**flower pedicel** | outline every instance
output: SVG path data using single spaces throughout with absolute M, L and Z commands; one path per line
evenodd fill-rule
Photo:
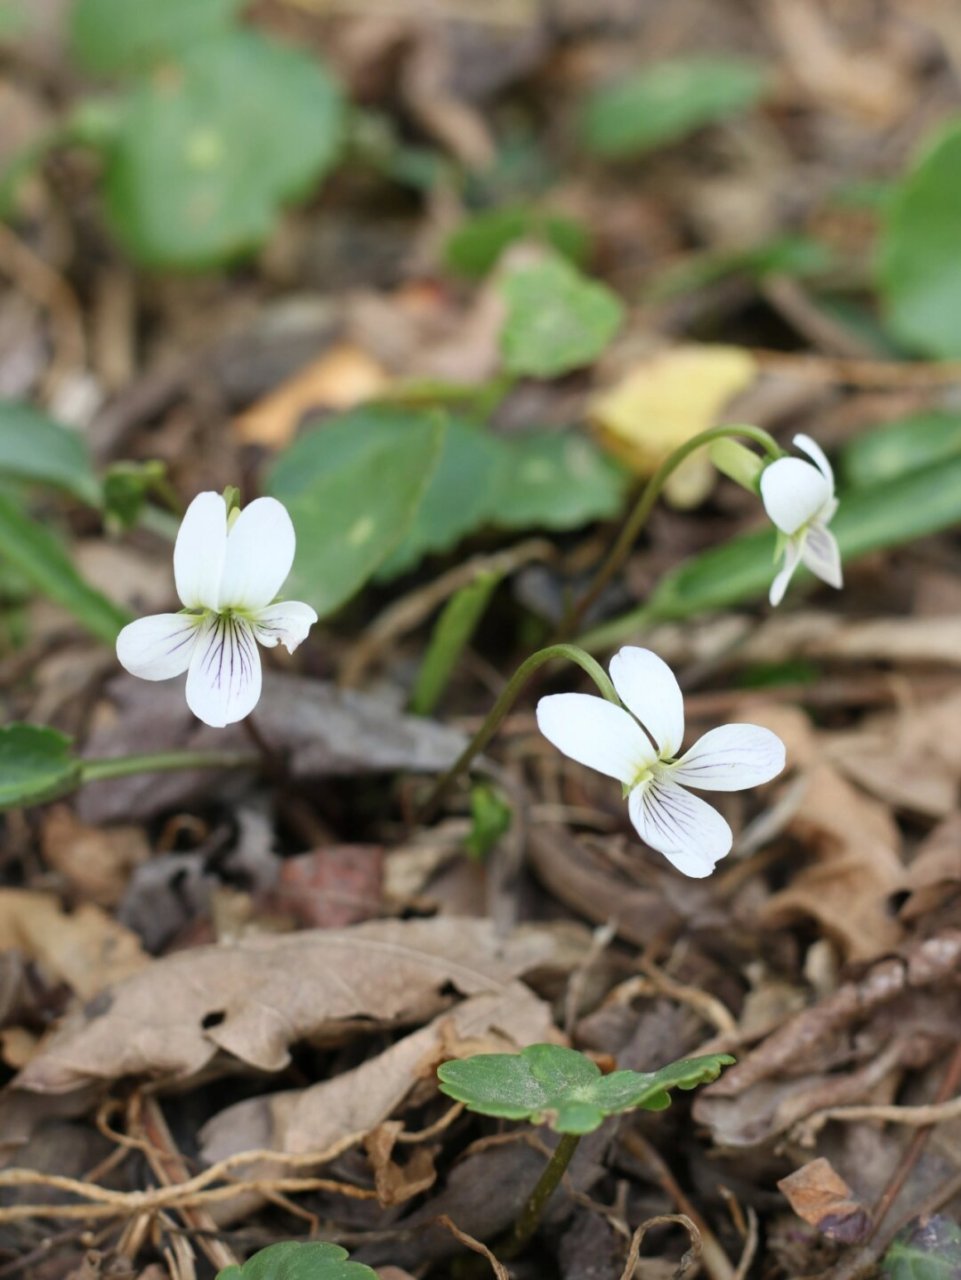
M 180 612 L 149 616 L 125 626 L 117 638 L 117 658 L 129 673 L 148 680 L 164 680 L 187 672 L 186 699 L 191 711 L 206 724 L 219 728 L 243 719 L 254 709 L 261 692 L 261 663 L 256 643 L 271 648 L 282 642 L 291 653 L 306 637 L 318 614 L 304 602 L 274 600 L 290 571 L 295 553 L 295 530 L 286 509 L 276 499 L 264 497 L 229 513 L 224 496 L 206 491 L 193 499 L 181 523 L 174 550 L 174 574 L 178 595 L 185 608 Z

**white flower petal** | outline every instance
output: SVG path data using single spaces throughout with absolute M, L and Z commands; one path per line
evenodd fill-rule
M 263 646 L 271 648 L 282 642 L 290 654 L 306 637 L 310 628 L 319 619 L 316 611 L 307 604 L 296 601 L 287 601 L 270 605 L 258 611 L 252 619 L 256 638 Z
M 182 674 L 188 667 L 198 638 L 201 621 L 200 616 L 175 613 L 146 616 L 125 626 L 118 635 L 116 643 L 117 657 L 123 667 L 134 676 L 149 680 L 163 680 Z
M 781 602 L 785 594 L 789 582 L 801 560 L 803 536 L 788 540 L 785 549 L 783 566 L 774 579 L 770 589 L 769 598 L 771 605 L 776 606 Z
M 610 666 L 611 678 L 619 697 L 628 709 L 641 723 L 657 744 L 662 758 L 671 758 L 679 752 L 684 732 L 684 715 L 682 694 L 674 674 L 663 660 L 650 650 L 627 645 L 613 657 Z
M 225 557 L 227 538 L 227 518 L 226 505 L 221 494 L 209 491 L 197 495 L 190 504 L 179 529 L 174 550 L 174 575 L 178 595 L 185 608 L 217 609 L 219 601 L 219 592 Z
M 712 806 L 670 781 L 656 780 L 635 788 L 629 796 L 629 812 L 632 823 L 645 843 L 662 854 L 684 875 L 700 878 L 710 875 L 716 863 L 730 851 L 733 841 L 732 832 L 727 823 Z
M 765 511 L 776 527 L 789 536 L 794 534 L 817 515 L 833 496 L 830 483 L 815 466 L 796 458 L 781 458 L 770 464 L 761 472 L 760 489 Z
M 186 700 L 192 712 L 205 723 L 214 727 L 222 727 L 242 719 L 252 711 L 260 696 L 262 679 L 260 657 L 250 624 L 239 618 L 222 615 L 215 615 L 206 621 L 193 653 L 186 684 Z
M 293 524 L 284 506 L 276 498 L 258 498 L 243 509 L 231 527 L 227 539 L 226 556 L 220 588 L 220 606 L 256 610 L 269 604 L 279 592 L 290 571 L 294 558 L 296 542 Z
M 764 727 L 748 724 L 728 724 L 709 731 L 670 769 L 671 779 L 676 783 L 701 789 L 719 791 L 735 791 L 767 783 L 784 769 L 785 749 L 780 737 Z
M 810 457 L 828 483 L 831 495 L 833 495 L 835 486 L 834 474 L 829 460 L 824 452 L 814 439 L 802 432 L 793 437 L 793 442 L 795 446 Z
M 804 563 L 817 577 L 835 588 L 841 588 L 843 584 L 840 553 L 837 540 L 821 522 L 815 522 L 808 530 L 801 549 L 801 556 Z
M 634 781 L 639 771 L 653 763 L 656 758 L 654 750 L 638 724 L 626 710 L 602 698 L 584 694 L 570 693 L 545 696 L 539 700 L 536 711 L 538 727 L 547 739 L 563 753 L 578 762 L 627 784 Z

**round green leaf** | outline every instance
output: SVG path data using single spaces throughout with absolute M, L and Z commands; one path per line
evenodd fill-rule
M 620 514 L 629 481 L 628 472 L 602 453 L 585 437 L 573 433 L 532 432 L 505 442 L 508 446 L 495 494 L 491 517 L 497 525 L 507 528 L 535 527 L 556 530 L 577 528 L 593 520 L 611 518 Z
M 378 577 L 387 580 L 411 569 L 426 555 L 447 552 L 462 538 L 489 520 L 494 491 L 504 464 L 505 444 L 482 428 L 454 419 L 448 421 L 439 462 L 412 523 L 401 543 L 380 570 Z
M 879 283 L 890 327 L 900 340 L 929 356 L 951 359 L 961 355 L 961 254 L 957 251 L 961 229 L 961 124 L 950 127 L 903 180 L 890 206 L 889 216 L 880 246 Z
M 365 584 L 408 531 L 437 466 L 444 440 L 445 424 L 436 414 L 401 409 L 368 407 L 334 418 L 304 435 L 279 459 L 266 477 L 266 491 L 286 503 L 297 532 L 297 557 L 284 594 L 311 603 L 322 616 L 336 609 Z
M 76 0 L 70 15 L 69 35 L 73 56 L 90 72 L 105 74 L 138 68 L 190 46 L 207 37 L 229 30 L 245 0 Z
M 913 1219 L 892 1241 L 882 1261 L 881 1270 L 884 1280 L 955 1280 L 961 1272 L 961 1227 L 949 1218 L 937 1214 Z
M 504 281 L 503 290 L 507 304 L 507 316 L 501 335 L 501 348 L 508 371 L 517 375 L 550 378 L 589 364 L 602 352 L 615 335 L 623 319 L 624 307 L 615 294 L 604 285 L 587 279 L 567 262 L 559 258 L 550 258 L 538 264 L 513 271 Z
M 584 103 L 581 119 L 581 134 L 588 149 L 605 159 L 639 155 L 680 138 L 701 127 L 740 112 L 753 105 L 762 94 L 764 74 L 755 64 L 734 57 L 696 57 L 663 62 L 615 83 L 598 88 Z
M 88 450 L 81 435 L 64 427 L 40 411 L 27 404 L 11 401 L 0 401 L 0 476 L 30 483 L 45 484 L 62 490 L 93 506 L 99 505 L 101 496 L 100 485 L 92 466 Z
M 80 763 L 70 752 L 71 739 L 50 728 L 26 724 L 13 724 L 0 729 L 0 809 L 33 804 L 55 798 L 72 790 L 79 783 Z
M 670 1104 L 669 1091 L 674 1088 L 690 1089 L 716 1079 L 723 1067 L 735 1061 L 730 1055 L 718 1054 L 678 1061 L 649 1074 L 622 1070 L 605 1077 L 593 1061 L 577 1051 L 550 1043 L 529 1046 L 517 1054 L 486 1054 L 444 1063 L 437 1069 L 442 1092 L 464 1103 L 470 1110 L 492 1116 L 542 1123 L 546 1120 L 557 1132 L 584 1134 L 597 1128 L 607 1116 L 637 1109 L 659 1110 Z
M 347 1251 L 340 1246 L 321 1242 L 297 1242 L 289 1241 L 271 1245 L 255 1254 L 241 1266 L 234 1265 L 221 1269 L 215 1280 L 376 1280 L 376 1273 L 365 1265 L 348 1261 Z
M 342 133 L 342 97 L 327 72 L 305 53 L 276 44 L 253 33 L 237 31 L 190 48 L 179 59 L 133 89 L 122 102 L 118 129 L 109 149 L 104 190 L 108 214 L 121 240 L 136 258 L 152 267 L 201 268 L 252 250 L 265 239 L 282 204 L 305 194 L 334 161 Z

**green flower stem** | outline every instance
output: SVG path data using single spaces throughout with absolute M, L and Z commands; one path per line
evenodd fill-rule
M 772 461 L 783 456 L 783 452 L 771 435 L 762 429 L 748 425 L 712 427 L 693 437 L 677 448 L 657 469 L 644 487 L 610 551 L 586 591 L 567 611 L 560 626 L 559 635 L 563 639 L 575 633 L 582 619 L 626 560 L 649 516 L 667 480 L 682 462 L 699 448 L 716 440 L 737 437 L 748 439 L 761 446 Z
M 556 659 L 565 659 L 578 665 L 591 677 L 603 697 L 609 701 L 619 704 L 619 700 L 610 679 L 597 661 L 579 647 L 569 644 L 556 644 L 535 652 L 518 668 L 479 729 L 455 762 L 438 780 L 417 813 L 417 820 L 422 823 L 430 816 L 453 782 L 487 744 L 512 706 L 523 686 L 531 675 L 547 662 Z
M 517 1256 L 528 1242 L 540 1223 L 546 1204 L 557 1187 L 572 1158 L 580 1140 L 580 1135 L 564 1133 L 561 1137 L 546 1167 L 518 1217 L 505 1247 L 500 1250 L 501 1256 L 509 1259 Z
M 81 782 L 85 783 L 129 776 L 141 773 L 214 768 L 256 768 L 262 763 L 260 755 L 247 752 L 227 751 L 189 751 L 183 750 L 109 758 L 81 760 Z

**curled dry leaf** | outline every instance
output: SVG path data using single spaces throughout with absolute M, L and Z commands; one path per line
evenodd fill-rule
M 813 859 L 794 871 L 786 888 L 772 896 L 761 910 L 761 920 L 767 927 L 778 928 L 804 918 L 816 920 L 850 960 L 869 960 L 894 947 L 903 933 L 890 908 L 891 897 L 905 886 L 905 873 L 900 857 L 901 836 L 887 806 L 861 793 L 826 763 L 817 763 L 808 770 L 802 802 L 787 827 Z
M 501 993 L 472 996 L 353 1069 L 304 1089 L 279 1092 L 242 1101 L 215 1115 L 202 1130 L 202 1155 L 212 1163 L 243 1149 L 269 1148 L 296 1153 L 325 1149 L 351 1135 L 364 1135 L 390 1115 L 418 1080 L 433 1080 L 433 1071 L 443 1059 L 464 1053 L 503 1052 L 555 1036 L 549 1007 L 520 982 L 509 982 Z
M 500 939 L 486 920 L 442 918 L 432 920 L 374 921 L 345 929 L 246 938 L 233 945 L 204 947 L 167 955 L 114 988 L 50 1039 L 15 1082 L 17 1089 L 59 1093 L 124 1076 L 189 1077 L 209 1066 L 219 1050 L 258 1070 L 278 1071 L 289 1063 L 289 1045 L 306 1038 L 338 1043 L 354 1030 L 417 1024 L 447 1006 L 452 989 L 463 996 L 502 991 L 511 980 L 536 966 L 549 965 L 557 948 L 550 928 L 531 928 Z
M 104 907 L 116 906 L 122 899 L 132 872 L 150 858 L 150 845 L 142 828 L 129 824 L 106 828 L 90 826 L 78 821 L 67 805 L 54 805 L 43 816 L 42 843 L 44 861 L 52 868 L 60 873 L 80 897 Z
M 258 712 L 258 726 L 270 745 L 288 753 L 291 772 L 298 778 L 412 771 L 439 771 L 452 763 L 466 743 L 463 734 L 425 718 L 402 715 L 388 699 L 354 691 L 342 691 L 325 682 L 264 672 L 264 694 Z M 180 698 L 170 698 L 168 686 L 121 676 L 109 684 L 111 705 L 103 710 L 84 752 L 93 757 L 174 749 L 249 751 L 250 743 L 240 725 L 215 730 L 196 721 Z M 147 817 L 210 795 L 210 773 L 181 772 L 158 775 L 146 774 L 87 785 L 78 799 L 78 810 L 84 821 L 97 823 Z
M 778 1187 L 788 1200 L 795 1213 L 830 1239 L 849 1244 L 861 1242 L 870 1232 L 872 1225 L 870 1214 L 826 1158 L 821 1157 L 804 1165 L 777 1183 Z
M 108 985 L 141 973 L 150 962 L 135 935 L 93 904 L 83 904 L 68 915 L 56 898 L 48 894 L 5 888 L 0 893 L 0 951 L 17 951 L 38 964 L 51 981 L 64 983 L 83 1000 L 89 1000 Z
M 865 789 L 890 805 L 937 818 L 943 817 L 957 806 L 961 778 L 961 694 L 955 694 L 933 701 L 868 718 L 857 730 L 834 736 L 831 742 L 831 755 L 838 767 Z
M 921 1067 L 955 1042 L 957 1021 L 961 1014 L 961 991 L 956 978 L 961 959 L 961 931 L 949 929 L 906 950 L 901 956 L 879 960 L 858 980 L 842 984 L 836 991 L 791 1018 L 746 1055 L 717 1082 L 700 1091 L 694 1102 L 694 1118 L 709 1127 L 717 1143 L 738 1148 L 764 1143 L 812 1113 L 829 1106 L 859 1102 L 899 1066 Z
M 440 1061 L 457 1054 L 506 1051 L 556 1036 L 549 1006 L 518 981 L 512 981 L 500 993 L 473 995 L 355 1068 L 302 1090 L 283 1091 L 247 1099 L 216 1114 L 201 1130 L 202 1156 L 210 1164 L 244 1150 L 275 1150 L 298 1154 L 335 1149 L 354 1144 L 379 1129 L 417 1084 L 426 1082 L 433 1092 L 435 1070 Z M 400 1169 L 389 1159 L 393 1141 L 386 1149 L 382 1139 L 369 1154 L 376 1168 L 380 1158 L 384 1169 L 378 1183 L 378 1194 L 384 1203 L 400 1203 L 434 1181 L 423 1163 Z M 250 1198 L 247 1193 L 218 1210 L 218 1222 L 229 1223 L 250 1209 Z M 266 1176 L 274 1168 L 269 1160 L 258 1164 L 257 1173 Z

